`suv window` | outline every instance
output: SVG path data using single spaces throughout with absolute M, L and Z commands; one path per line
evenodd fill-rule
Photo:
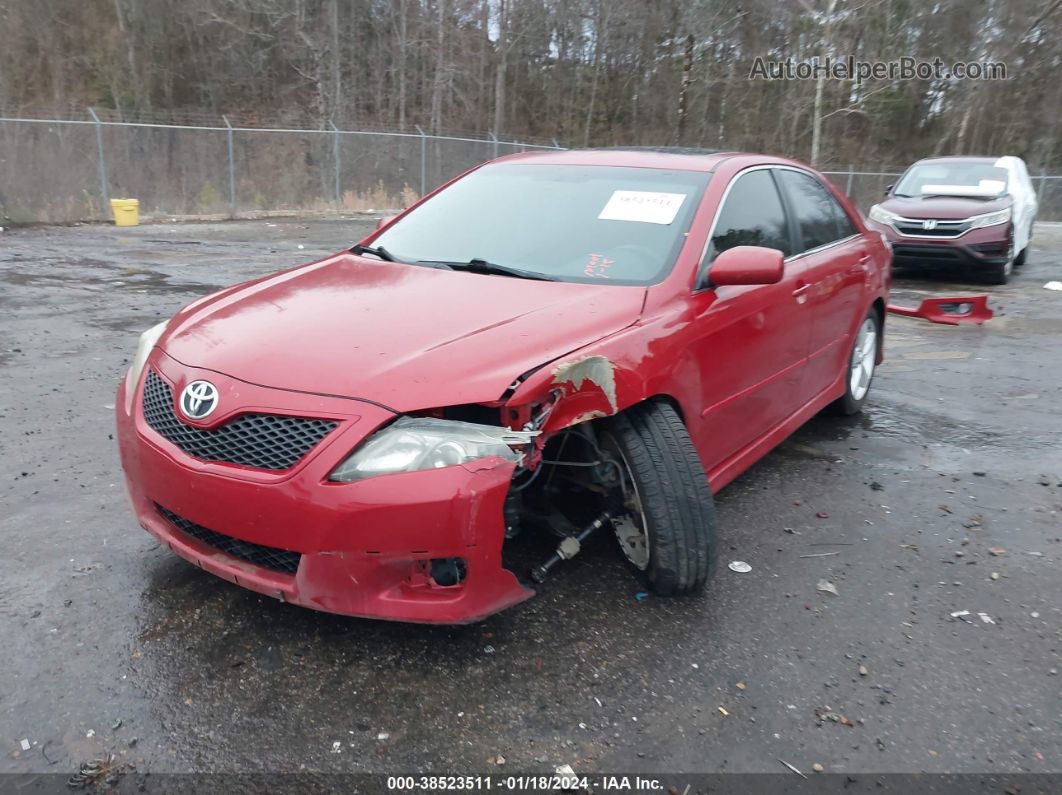
M 727 192 L 724 202 L 718 213 L 706 254 L 704 263 L 710 263 L 723 251 L 740 245 L 759 246 L 781 250 L 786 257 L 792 253 L 786 216 L 773 178 L 767 169 L 759 169 L 738 176 Z
M 800 241 L 799 251 L 803 252 L 853 235 L 856 231 L 844 210 L 828 189 L 812 175 L 788 169 L 779 169 L 777 173 L 788 196 L 798 225 Z

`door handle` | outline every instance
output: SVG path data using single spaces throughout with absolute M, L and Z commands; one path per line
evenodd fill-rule
M 792 295 L 796 298 L 797 303 L 804 303 L 806 300 L 806 295 L 813 285 L 809 284 L 805 284 L 799 287 L 798 287 L 792 291 Z

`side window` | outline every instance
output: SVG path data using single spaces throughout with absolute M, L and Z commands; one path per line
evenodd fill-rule
M 830 204 L 834 209 L 837 227 L 837 239 L 843 239 L 859 233 L 843 207 L 836 199 L 828 189 L 825 189 Z
M 769 170 L 761 169 L 738 176 L 727 193 L 723 204 L 718 213 L 706 253 L 705 264 L 709 264 L 723 251 L 741 245 L 760 246 L 781 250 L 786 257 L 792 254 L 785 212 Z
M 832 203 L 835 208 L 836 214 L 838 234 L 838 239 L 843 239 L 851 236 L 857 234 L 857 230 L 842 206 L 831 196 Z
M 777 173 L 788 195 L 799 229 L 801 242 L 800 251 L 806 251 L 852 235 L 856 231 L 847 215 L 828 189 L 811 175 L 787 169 L 779 169 Z

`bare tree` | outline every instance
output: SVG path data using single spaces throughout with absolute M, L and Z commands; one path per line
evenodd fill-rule
M 210 116 L 320 124 L 397 125 L 437 130 L 477 130 L 581 144 L 693 142 L 788 153 L 820 164 L 871 162 L 894 165 L 937 151 L 1010 151 L 1034 157 L 1036 167 L 1062 162 L 1057 133 L 1059 110 L 1052 96 L 1062 55 L 1062 0 L 934 0 L 933 4 L 869 0 L 321 0 L 12 0 L 0 0 L 0 106 L 10 113 L 81 113 L 89 105 L 126 116 L 152 114 L 183 118 Z M 815 80 L 749 79 L 754 62 L 801 61 L 828 56 L 873 60 L 1005 61 L 1008 78 L 998 81 L 876 78 L 858 85 L 822 74 Z

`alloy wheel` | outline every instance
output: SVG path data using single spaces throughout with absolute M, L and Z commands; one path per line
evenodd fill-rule
M 849 385 L 852 398 L 856 401 L 862 400 L 868 392 L 875 365 L 877 350 L 877 327 L 873 318 L 869 317 L 864 320 L 859 329 L 850 360 Z

